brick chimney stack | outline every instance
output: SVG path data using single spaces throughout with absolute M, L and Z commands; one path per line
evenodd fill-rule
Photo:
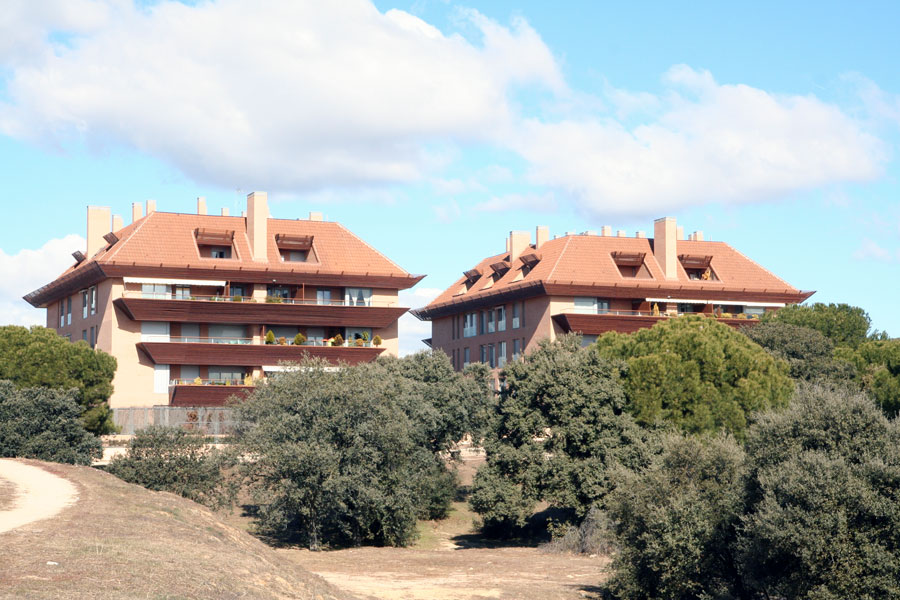
M 206 201 L 205 197 L 197 197 L 197 215 L 207 215 L 207 208 Z
M 677 259 L 676 252 L 677 228 L 676 219 L 673 217 L 664 217 L 654 221 L 654 255 L 663 272 L 665 278 L 670 280 L 677 279 Z
M 549 240 L 549 226 L 537 226 L 536 229 L 535 241 L 535 245 L 536 249 L 540 249 L 543 244 Z
M 253 261 L 265 262 L 268 260 L 267 251 L 267 224 L 269 213 L 267 203 L 267 192 L 253 192 L 247 195 L 247 233 L 249 240 Z
M 512 263 L 529 247 L 531 240 L 529 231 L 510 231 L 509 240 L 510 263 Z
M 103 236 L 110 232 L 111 220 L 111 209 L 107 207 L 87 206 L 87 243 L 86 254 L 87 258 L 91 258 L 96 252 L 107 245 Z
M 143 217 L 143 206 L 140 202 L 132 203 L 132 222 L 135 222 Z

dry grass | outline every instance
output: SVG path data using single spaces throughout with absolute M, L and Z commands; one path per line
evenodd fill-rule
M 74 482 L 79 490 L 79 501 L 58 516 L 0 535 L 3 558 L 0 562 L 0 598 L 95 599 L 138 598 L 161 599 L 228 599 L 232 598 L 346 600 L 352 597 L 305 570 L 298 564 L 239 529 L 225 523 L 221 518 L 202 506 L 168 493 L 148 491 L 95 469 L 29 461 Z
M 0 479 L 0 511 L 11 509 L 15 503 L 15 501 L 17 494 L 15 485 L 4 479 Z

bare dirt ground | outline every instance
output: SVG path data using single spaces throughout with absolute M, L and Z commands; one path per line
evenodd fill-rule
M 231 600 L 239 598 L 321 600 L 350 600 L 352 595 L 334 587 L 245 532 L 223 522 L 220 515 L 190 501 L 165 492 L 153 492 L 122 481 L 97 469 L 23 460 L 71 481 L 78 490 L 79 500 L 53 517 L 25 525 L 0 535 L 0 598 L 71 599 L 97 600 L 142 598 Z
M 18 495 L 17 487 L 10 481 L 4 479 L 0 475 L 0 511 L 6 510 L 12 507 Z
M 0 512 L 0 533 L 5 532 L 44 519 L 50 518 L 77 501 L 77 490 L 72 483 L 37 466 L 13 459 L 0 459 L 0 476 L 15 490 L 11 501 Z
M 361 597 L 383 600 L 479 600 L 486 599 L 545 600 L 570 600 L 599 597 L 598 585 L 606 579 L 609 560 L 605 557 L 546 553 L 535 544 L 499 546 L 481 538 L 474 526 L 475 514 L 469 511 L 465 502 L 457 502 L 450 517 L 446 520 L 421 523 L 419 543 L 409 548 L 363 548 L 318 552 L 301 549 L 280 549 L 279 553 L 337 586 Z M 476 469 L 483 461 L 481 457 L 469 457 L 460 468 L 461 482 L 468 486 Z

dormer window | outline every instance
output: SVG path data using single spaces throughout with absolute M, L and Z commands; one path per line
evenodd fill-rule
M 641 252 L 621 252 L 617 251 L 610 254 L 619 271 L 620 275 L 624 278 L 653 279 L 645 263 L 645 258 L 646 254 Z
M 222 259 L 231 259 L 233 255 L 233 242 L 234 230 L 219 230 L 200 228 L 195 231 L 195 237 L 199 252 L 201 257 L 205 258 Z
M 679 255 L 679 260 L 687 275 L 690 280 L 699 281 L 718 281 L 718 278 L 711 265 L 712 256 L 688 255 Z
M 309 235 L 285 234 L 276 234 L 275 239 L 279 252 L 280 258 L 282 262 L 317 262 L 316 254 L 313 248 L 313 236 Z

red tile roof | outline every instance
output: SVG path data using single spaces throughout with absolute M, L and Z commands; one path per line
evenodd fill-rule
M 676 280 L 667 280 L 653 253 L 653 240 L 646 238 L 630 238 L 590 235 L 569 235 L 544 242 L 539 250 L 541 259 L 531 270 L 523 269 L 522 261 L 516 259 L 512 268 L 494 282 L 490 265 L 510 258 L 508 252 L 487 257 L 469 270 L 479 270 L 482 274 L 473 284 L 466 286 L 466 276 L 461 277 L 418 314 L 426 318 L 437 309 L 461 303 L 467 304 L 483 296 L 496 296 L 506 291 L 511 293 L 528 288 L 535 290 L 561 287 L 615 287 L 621 290 L 631 290 L 635 296 L 650 295 L 661 288 L 668 290 L 675 289 L 689 298 L 715 291 L 741 293 L 752 292 L 756 295 L 769 293 L 786 296 L 807 294 L 798 290 L 723 242 L 678 240 L 675 255 L 711 256 L 711 266 L 719 280 L 692 281 L 678 262 Z M 612 256 L 613 252 L 645 255 L 644 262 L 652 279 L 623 278 Z
M 146 274 L 149 269 L 166 270 L 178 269 L 182 276 L 188 271 L 215 269 L 219 274 L 227 271 L 283 273 L 299 279 L 306 275 L 322 277 L 380 280 L 384 287 L 409 288 L 423 277 L 410 274 L 337 222 L 277 219 L 267 219 L 267 258 L 265 262 L 253 260 L 247 230 L 246 217 L 154 212 L 115 232 L 119 240 L 105 247 L 86 260 L 71 266 L 52 283 L 26 296 L 26 300 L 37 306 L 56 299 L 57 293 L 51 293 L 50 287 L 68 287 L 55 284 L 72 280 L 83 286 L 87 272 L 119 273 L 126 269 L 134 270 L 136 274 Z M 198 228 L 234 231 L 232 259 L 205 258 L 200 256 L 194 233 Z M 313 236 L 314 262 L 282 262 L 275 238 L 279 234 L 293 236 Z

